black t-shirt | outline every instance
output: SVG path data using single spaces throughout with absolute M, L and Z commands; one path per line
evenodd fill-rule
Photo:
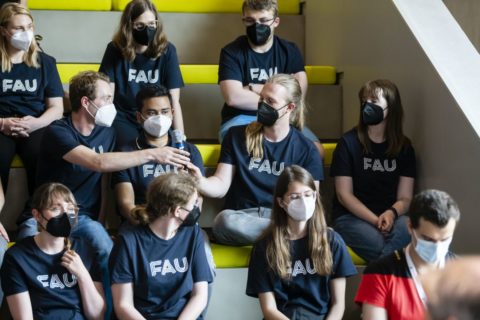
M 206 257 L 204 240 L 199 225 L 189 227 L 183 227 L 178 230 L 174 237 L 168 240 L 161 239 L 153 233 L 149 226 L 138 226 L 119 235 L 109 259 L 109 265 L 112 284 L 133 283 L 133 300 L 135 308 L 147 319 L 177 319 L 190 298 L 194 283 L 206 281 L 212 282 L 212 277 Z M 198 319 L 203 319 L 201 315 Z
M 258 53 L 252 50 L 245 35 L 239 37 L 221 50 L 219 65 L 219 74 L 218 81 L 229 80 L 237 80 L 241 82 L 243 86 L 250 84 L 264 84 L 269 77 L 279 73 L 294 74 L 305 70 L 303 58 L 299 49 L 294 43 L 274 36 L 273 45 L 266 53 Z M 222 110 L 222 124 L 239 114 L 256 116 L 256 110 L 250 111 L 230 107 L 225 104 Z
M 127 61 L 111 41 L 107 47 L 102 60 L 99 71 L 105 73 L 115 85 L 114 104 L 119 111 L 127 113 L 135 122 L 135 113 L 137 110 L 135 98 L 141 87 L 150 84 L 157 84 L 162 85 L 168 89 L 174 89 L 183 87 L 183 82 L 175 47 L 172 43 L 168 43 L 164 52 L 157 59 L 152 59 L 142 54 L 137 54 L 133 61 Z
M 260 159 L 254 158 L 248 154 L 246 146 L 245 126 L 237 126 L 231 128 L 223 140 L 219 162 L 235 166 L 235 175 L 226 196 L 225 208 L 236 210 L 258 207 L 272 207 L 273 191 L 279 175 L 281 174 L 285 167 L 295 164 L 300 166 L 309 171 L 316 181 L 323 181 L 323 166 L 321 157 L 313 143 L 302 135 L 298 130 L 291 126 L 288 135 L 280 142 L 270 142 L 264 138 L 263 143 L 264 158 Z
M 356 274 L 357 272 L 342 238 L 334 231 L 329 229 L 328 234 L 330 249 L 332 253 L 333 266 L 331 275 L 325 276 L 320 276 L 316 272 L 308 252 L 308 236 L 298 240 L 290 240 L 291 263 L 291 280 L 283 280 L 274 272 L 269 268 L 266 256 L 266 249 L 267 243 L 265 239 L 259 241 L 254 247 L 251 256 L 248 273 L 248 277 L 246 293 L 250 296 L 257 297 L 259 293 L 273 292 L 279 311 L 283 312 L 287 309 L 294 307 L 302 307 L 313 313 L 320 315 L 327 315 L 331 302 L 330 281 L 335 278 L 348 277 Z
M 75 276 L 70 273 L 61 264 L 61 258 L 65 252 L 51 255 L 44 252 L 39 248 L 32 237 L 27 237 L 17 243 L 6 252 L 1 270 L 2 287 L 6 296 L 13 295 L 28 291 L 30 297 L 34 318 L 47 320 L 58 319 L 83 319 L 83 309 L 80 290 Z M 81 258 L 83 263 L 95 282 L 102 282 L 100 267 L 94 257 L 94 252 L 90 246 L 81 239 L 73 239 L 72 248 Z
M 64 184 L 71 190 L 74 195 L 79 207 L 79 214 L 85 214 L 96 220 L 100 209 L 101 191 L 101 183 L 102 173 L 94 171 L 78 165 L 69 162 L 63 159 L 64 155 L 81 145 L 91 149 L 95 152 L 100 153 L 109 152 L 113 150 L 115 141 L 115 134 L 113 128 L 98 126 L 95 127 L 89 136 L 84 136 L 76 130 L 72 123 L 71 116 L 53 122 L 46 130 L 42 139 L 37 171 L 37 186 L 47 182 L 58 182 Z
M 366 206 L 373 212 L 378 215 L 382 213 L 396 202 L 398 184 L 400 177 L 410 177 L 415 178 L 416 174 L 416 163 L 414 150 L 411 145 L 404 147 L 396 157 L 388 157 L 386 153 L 388 146 L 388 142 L 380 143 L 374 143 L 370 140 L 372 153 L 365 153 L 358 137 L 356 129 L 353 129 L 343 135 L 334 151 L 330 173 L 332 177 L 341 176 L 347 176 L 352 177 L 353 187 L 353 194 Z M 351 214 L 348 210 L 340 204 L 336 196 L 334 198 L 333 213 L 334 219 L 344 214 Z
M 142 165 L 115 172 L 112 177 L 112 185 L 124 182 L 131 183 L 135 194 L 135 205 L 146 203 L 146 191 L 148 186 L 153 179 L 163 174 L 171 172 L 177 173 L 178 171 L 177 167 L 169 164 L 162 164 L 152 161 Z M 119 151 L 127 152 L 140 150 L 155 147 L 148 144 L 143 133 L 142 132 L 135 140 L 131 141 L 127 146 L 121 147 Z M 205 175 L 201 154 L 196 146 L 187 142 L 184 142 L 185 150 L 190 153 L 190 161 L 201 170 L 202 174 Z M 169 131 L 169 140 L 168 145 L 173 147 L 173 140 L 171 136 L 171 131 Z
M 39 68 L 31 67 L 27 66 L 24 62 L 13 65 L 10 72 L 0 72 L 0 117 L 25 116 L 29 115 L 36 117 L 42 115 L 46 108 L 45 98 L 63 97 L 63 89 L 57 69 L 56 62 L 54 58 L 42 52 L 38 53 Z

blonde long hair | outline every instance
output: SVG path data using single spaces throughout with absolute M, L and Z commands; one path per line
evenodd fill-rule
M 265 84 L 276 84 L 285 88 L 287 93 L 286 102 L 295 104 L 295 108 L 290 115 L 290 124 L 299 130 L 303 130 L 304 123 L 305 103 L 303 99 L 301 87 L 297 79 L 293 75 L 285 74 L 277 74 L 269 78 Z M 255 158 L 263 159 L 263 125 L 257 121 L 254 121 L 247 126 L 245 131 L 246 137 L 247 152 Z
M 161 175 L 153 180 L 148 187 L 146 197 L 146 205 L 137 206 L 132 211 L 132 217 L 141 224 L 146 225 L 154 221 L 159 217 L 166 215 L 177 207 L 186 205 L 196 190 L 196 180 L 190 175 L 183 172 L 171 173 Z
M 271 224 L 264 234 L 267 242 L 266 249 L 267 261 L 270 268 L 282 279 L 289 279 L 291 275 L 290 272 L 292 264 L 291 258 L 288 225 L 288 213 L 279 205 L 278 198 L 282 198 L 287 193 L 289 185 L 294 182 L 298 182 L 309 187 L 313 190 L 316 190 L 313 178 L 308 171 L 297 165 L 293 165 L 286 168 L 279 177 L 275 188 L 273 205 L 271 217 Z M 316 204 L 314 214 L 307 222 L 308 242 L 308 251 L 316 273 L 322 276 L 332 274 L 333 260 L 328 237 L 328 229 L 323 208 L 321 204 L 320 197 L 317 192 Z
M 6 29 L 10 21 L 14 16 L 19 15 L 25 15 L 29 17 L 33 22 L 33 18 L 29 10 L 21 5 L 17 3 L 6 3 L 1 7 L 0 12 L 0 27 Z M 13 65 L 7 50 L 8 48 L 9 39 L 6 36 L 2 35 L 0 37 L 0 46 L 1 68 L 1 72 L 10 72 Z M 25 53 L 23 59 L 24 63 L 29 67 L 39 68 L 40 64 L 38 60 L 38 56 L 39 48 L 35 40 L 32 40 L 29 49 Z
M 163 30 L 163 24 L 155 6 L 150 0 L 134 0 L 129 2 L 122 14 L 119 26 L 112 40 L 115 47 L 121 51 L 123 57 L 131 62 L 136 58 L 135 43 L 132 33 L 133 27 L 133 21 L 145 12 L 150 11 L 154 14 L 157 21 L 157 28 L 155 36 L 153 40 L 149 45 L 145 53 L 146 56 L 152 59 L 158 58 L 165 50 L 167 46 L 167 38 Z

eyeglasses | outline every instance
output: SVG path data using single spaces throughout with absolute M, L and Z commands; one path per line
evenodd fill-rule
M 271 26 L 276 18 L 277 17 L 269 18 L 271 19 L 265 18 L 260 18 L 258 21 L 253 18 L 248 17 L 246 18 L 242 18 L 242 20 L 245 26 L 251 26 L 255 24 L 255 23 L 259 23 L 259 24 Z M 270 22 L 272 23 L 269 23 Z
M 315 198 L 316 196 L 316 192 L 312 190 L 308 190 L 302 193 L 292 193 L 286 196 L 290 201 L 299 199 L 304 197 L 305 198 L 311 198 L 311 197 Z
M 51 207 L 46 209 L 48 211 L 56 215 L 58 215 L 64 212 L 68 214 L 69 215 L 75 215 L 78 211 L 78 207 L 77 207 L 73 205 L 69 205 L 65 208 L 59 205 L 55 205 Z
M 141 31 L 148 27 L 151 30 L 153 30 L 157 28 L 158 21 L 156 20 L 155 20 L 147 23 L 146 24 L 141 22 L 134 22 L 133 25 L 133 29 L 138 30 L 136 31 Z

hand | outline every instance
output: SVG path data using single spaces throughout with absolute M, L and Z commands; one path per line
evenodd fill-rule
M 0 236 L 1 236 L 8 242 L 10 242 L 8 234 L 5 229 L 2 223 L 0 223 Z
M 164 164 L 169 164 L 174 165 L 178 167 L 183 167 L 190 163 L 189 153 L 186 151 L 167 146 L 158 148 L 150 149 L 153 153 L 154 161 Z
M 3 134 L 8 135 L 18 136 L 20 132 L 24 131 L 24 128 L 19 124 L 20 118 L 12 117 L 8 117 L 10 118 L 2 118 L 2 123 L 0 126 L 0 128 L 3 128 L 2 131 Z
M 393 226 L 395 219 L 395 214 L 390 210 L 386 210 L 386 211 L 382 213 L 379 217 L 377 224 L 377 228 L 383 233 L 387 233 L 390 232 L 390 231 Z
M 43 127 L 43 125 L 40 119 L 32 116 L 24 116 L 26 117 L 22 117 L 19 121 L 19 125 L 22 126 L 27 133 L 31 133 Z
M 73 250 L 67 250 L 64 254 L 61 259 L 61 265 L 64 267 L 72 274 L 78 279 L 82 279 L 85 274 L 89 274 L 85 267 L 79 255 Z
M 264 85 L 262 84 L 256 84 L 250 83 L 250 84 L 243 88 L 250 91 L 258 95 L 259 95 L 262 90 Z
M 193 164 L 194 163 L 189 162 L 186 167 L 189 173 L 197 179 L 200 179 L 202 176 L 202 174 L 199 168 Z

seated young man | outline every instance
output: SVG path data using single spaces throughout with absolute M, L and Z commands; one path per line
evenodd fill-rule
M 457 204 L 447 193 L 436 190 L 427 190 L 416 195 L 411 203 L 409 211 L 409 229 L 413 241 L 402 250 L 383 257 L 371 263 L 365 270 L 355 300 L 358 304 L 362 304 L 363 320 L 406 319 L 424 319 L 425 307 L 427 303 L 427 297 L 419 279 L 419 277 L 433 268 L 443 268 L 446 260 L 452 258 L 453 254 L 449 252 L 449 246 L 452 240 L 455 229 L 460 217 L 460 213 Z
M 244 0 L 242 7 L 242 20 L 246 30 L 246 34 L 240 36 L 223 48 L 220 53 L 219 70 L 219 83 L 222 94 L 225 100 L 221 115 L 222 119 L 219 136 L 221 141 L 232 126 L 246 125 L 256 120 L 256 115 L 260 94 L 267 79 L 273 75 L 279 73 L 292 74 L 299 81 L 303 98 L 307 93 L 308 82 L 302 55 L 297 45 L 275 35 L 275 30 L 280 24 L 277 0 Z M 308 139 L 312 140 L 323 158 L 324 154 L 323 147 L 313 132 L 305 127 L 301 131 Z
M 200 153 L 196 146 L 187 142 L 183 141 L 183 134 L 175 130 L 171 130 L 174 115 L 172 105 L 170 92 L 165 87 L 158 85 L 151 85 L 142 88 L 136 96 L 136 103 L 138 110 L 136 115 L 138 123 L 142 125 L 143 129 L 139 136 L 135 137 L 129 144 L 120 148 L 120 151 L 128 152 L 161 147 L 166 147 L 175 148 L 175 144 L 182 143 L 182 148 L 189 153 L 190 160 L 195 166 L 199 167 L 204 176 L 203 160 Z M 124 229 L 139 223 L 131 215 L 131 211 L 137 205 L 146 203 L 146 193 L 147 187 L 153 179 L 161 175 L 171 172 L 177 172 L 182 169 L 174 165 L 151 161 L 138 166 L 133 167 L 114 173 L 112 178 L 112 182 L 115 186 L 115 192 L 116 200 L 120 214 L 124 220 L 120 229 L 121 233 Z

